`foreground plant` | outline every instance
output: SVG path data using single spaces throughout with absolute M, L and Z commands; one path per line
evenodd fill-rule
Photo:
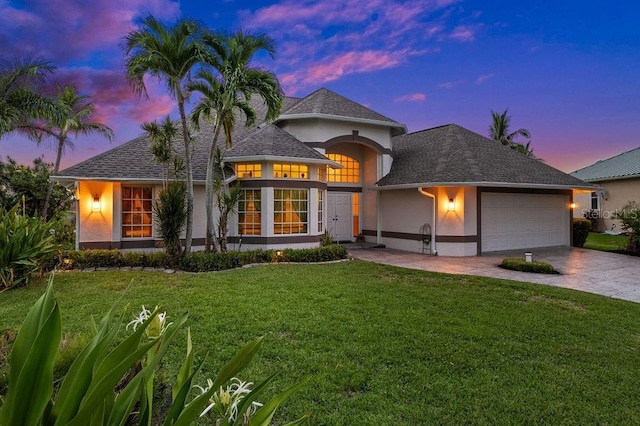
M 117 318 L 112 308 L 97 326 L 95 335 L 75 359 L 55 394 L 53 384 L 53 367 L 61 336 L 61 318 L 60 309 L 53 296 L 53 273 L 44 294 L 29 311 L 16 338 L 10 357 L 9 383 L 5 400 L 0 409 L 0 425 L 119 425 L 130 424 L 151 425 L 153 408 L 153 379 L 156 368 L 179 329 L 186 323 L 187 315 L 183 315 L 168 324 L 166 313 L 161 313 L 157 308 L 152 312 L 144 308 L 139 316 L 129 324 L 133 326 L 133 332 L 120 343 L 115 340 L 123 323 L 122 316 Z M 194 379 L 205 360 L 195 365 L 190 332 L 187 328 L 187 353 L 172 390 L 172 403 L 164 419 L 163 425 L 188 425 L 193 423 L 208 406 L 217 389 L 225 385 L 250 362 L 261 345 L 262 337 L 247 345 L 227 363 L 205 391 L 187 403 L 188 396 L 194 385 Z M 288 389 L 255 412 L 251 411 L 250 424 L 268 425 L 278 407 L 291 393 L 304 384 L 306 379 Z M 236 405 L 237 412 L 246 414 L 258 394 L 273 377 L 273 375 L 243 397 Z M 232 420 L 228 418 L 216 424 L 246 424 L 243 417 Z M 300 424 L 306 417 L 289 424 Z

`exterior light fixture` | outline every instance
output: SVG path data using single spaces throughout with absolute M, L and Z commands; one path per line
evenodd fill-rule
M 455 211 L 455 206 L 454 199 L 452 198 L 450 198 L 448 202 L 448 211 Z
M 95 212 L 99 212 L 100 210 L 100 199 L 98 195 L 96 194 L 93 199 L 92 206 L 92 211 Z
M 570 208 L 573 209 L 577 208 L 576 207 L 576 203 L 575 202 L 571 202 L 570 204 Z
M 525 252 L 525 261 L 528 263 L 532 262 L 532 252 Z

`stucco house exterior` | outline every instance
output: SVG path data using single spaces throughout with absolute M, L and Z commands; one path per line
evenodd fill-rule
M 238 182 L 242 188 L 242 198 L 228 228 L 230 249 L 318 247 L 326 229 L 339 242 L 353 241 L 359 236 L 367 241 L 409 251 L 456 256 L 471 256 L 490 251 L 570 245 L 573 191 L 591 191 L 597 187 L 454 124 L 407 134 L 406 126 L 323 87 L 303 98 L 287 98 L 282 114 L 274 124 L 262 123 L 252 128 L 238 126 L 233 141 L 233 147 L 224 153 L 230 182 Z M 61 171 L 54 178 L 75 186 L 78 201 L 77 244 L 81 248 L 152 249 L 159 246 L 151 205 L 161 186 L 163 173 L 150 154 L 150 142 L 143 136 Z M 194 136 L 194 248 L 204 245 L 205 223 L 204 187 L 207 153 L 212 129 L 204 125 Z M 264 117 L 264 105 L 255 104 L 259 117 Z M 176 138 L 175 151 L 181 153 L 180 141 Z
M 571 173 L 575 177 L 598 186 L 599 188 L 589 193 L 583 193 L 576 197 L 577 208 L 573 211 L 575 215 L 581 217 L 588 211 L 594 210 L 597 217 L 601 218 L 599 231 L 609 230 L 620 231 L 618 220 L 613 219 L 613 214 L 624 207 L 628 201 L 635 201 L 640 202 L 640 147 L 600 161 Z

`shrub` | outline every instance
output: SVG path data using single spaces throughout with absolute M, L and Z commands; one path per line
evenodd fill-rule
M 499 266 L 506 269 L 527 272 L 550 274 L 554 274 L 558 272 L 553 268 L 553 266 L 545 262 L 539 262 L 535 261 L 527 263 L 525 259 L 517 258 L 505 258 Z
M 640 205 L 635 201 L 629 201 L 622 209 L 614 214 L 614 218 L 621 221 L 621 228 L 629 233 L 629 242 L 626 249 L 632 253 L 640 256 Z
M 335 239 L 331 236 L 330 232 L 326 229 L 325 230 L 321 240 L 321 246 L 327 246 L 335 244 Z
M 585 243 L 591 229 L 591 221 L 585 218 L 573 218 L 573 238 L 572 245 L 575 247 L 583 247 Z
M 154 202 L 153 207 L 154 215 L 157 227 L 158 233 L 164 244 L 167 254 L 171 256 L 176 256 L 180 254 L 182 250 L 180 236 L 182 231 L 186 224 L 187 217 L 186 194 L 186 186 L 181 182 L 177 181 L 171 183 L 159 193 L 158 199 Z
M 45 293 L 29 311 L 15 339 L 10 357 L 10 366 L 6 398 L 0 409 L 0 425 L 79 424 L 129 424 L 136 409 L 135 423 L 150 425 L 154 416 L 153 385 L 156 369 L 172 341 L 186 322 L 188 316 L 184 314 L 167 323 L 166 313 L 160 313 L 158 307 L 152 312 L 143 308 L 139 316 L 126 327 L 133 325 L 133 331 L 120 342 L 116 340 L 123 321 L 123 317 L 117 318 L 112 308 L 98 325 L 94 336 L 73 360 L 56 393 L 53 386 L 55 358 L 61 341 L 62 317 L 59 306 L 53 295 L 53 273 Z M 203 391 L 188 402 L 188 397 L 195 385 L 194 378 L 203 365 L 203 361 L 196 363 L 190 333 L 187 328 L 187 353 L 172 390 L 171 404 L 166 414 L 165 424 L 192 424 L 203 414 L 212 399 L 221 398 L 224 388 L 254 358 L 263 340 L 262 336 L 248 344 L 228 362 Z M 234 400 L 233 416 L 226 414 L 213 418 L 214 424 L 256 424 L 268 424 L 281 403 L 306 382 L 306 379 L 286 390 L 265 404 L 254 404 L 259 393 L 275 375 L 272 376 Z M 232 382 L 226 389 L 235 389 Z M 293 423 L 299 424 L 304 417 Z
M 51 224 L 34 217 L 29 217 L 18 213 L 18 204 L 10 210 L 0 209 L 0 290 L 27 283 L 32 274 L 39 270 L 42 262 L 46 261 L 56 248 L 52 234 L 52 228 Z

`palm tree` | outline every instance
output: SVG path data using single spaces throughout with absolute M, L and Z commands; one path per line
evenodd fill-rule
M 262 34 L 254 35 L 240 31 L 233 34 L 222 32 L 208 32 L 202 38 L 211 53 L 206 62 L 215 71 L 215 75 L 204 69 L 197 74 L 198 81 L 191 83 L 189 88 L 202 94 L 202 98 L 196 105 L 192 114 L 192 119 L 196 125 L 203 119 L 214 117 L 214 129 L 208 156 L 206 180 L 206 205 L 207 225 L 205 249 L 210 252 L 214 243 L 214 230 L 213 207 L 215 190 L 214 185 L 216 149 L 220 131 L 224 132 L 227 149 L 232 146 L 232 137 L 236 122 L 236 113 L 244 114 L 246 126 L 254 125 L 256 118 L 256 113 L 250 102 L 253 95 L 258 95 L 266 105 L 267 111 L 265 119 L 269 122 L 274 121 L 280 114 L 284 100 L 284 94 L 276 76 L 272 73 L 249 63 L 258 51 L 265 51 L 273 58 L 275 54 L 275 44 L 271 38 Z
M 508 109 L 504 109 L 506 110 L 501 114 L 491 111 L 492 119 L 492 123 L 489 128 L 489 137 L 494 140 L 500 143 L 526 155 L 535 158 L 533 151 L 530 147 L 530 140 L 526 144 L 519 143 L 514 140 L 517 136 L 521 136 L 530 139 L 531 135 L 529 131 L 522 128 L 510 133 L 510 116 L 508 116 Z
M 164 177 L 163 178 L 163 188 L 167 186 L 169 179 L 169 174 L 170 164 L 173 159 L 172 141 L 178 133 L 178 128 L 171 120 L 168 114 L 161 123 L 155 121 L 142 123 L 141 127 L 145 132 L 147 137 L 151 142 L 151 152 L 153 156 L 158 163 L 162 164 Z M 174 170 L 175 176 L 177 179 L 177 170 Z
M 35 127 L 34 119 L 50 117 L 56 114 L 56 109 L 53 102 L 39 93 L 42 85 L 55 68 L 50 61 L 39 57 L 32 59 L 17 59 L 13 61 L 0 60 L 0 137 L 10 132 L 19 131 L 36 140 L 42 129 Z
M 196 22 L 189 20 L 180 20 L 171 26 L 167 26 L 156 20 L 153 16 L 149 16 L 142 20 L 142 28 L 131 32 L 124 37 L 122 45 L 125 55 L 125 61 L 128 79 L 135 91 L 140 95 L 147 95 L 144 80 L 144 75 L 149 75 L 165 83 L 171 96 L 176 99 L 181 120 L 184 145 L 184 157 L 187 186 L 187 221 L 185 235 L 185 250 L 188 254 L 191 250 L 193 227 L 193 174 L 191 162 L 192 156 L 191 141 L 184 107 L 186 94 L 183 86 L 190 78 L 192 70 L 203 58 L 204 50 L 199 40 L 201 29 Z
M 58 117 L 53 116 L 46 119 L 41 127 L 47 129 L 49 134 L 54 135 L 57 140 L 57 154 L 53 172 L 53 176 L 58 172 L 63 151 L 67 147 L 74 147 L 70 138 L 70 133 L 76 136 L 94 133 L 100 134 L 112 141 L 113 137 L 113 131 L 105 125 L 90 120 L 94 111 L 93 104 L 88 96 L 78 95 L 74 86 L 67 86 L 63 88 L 58 86 L 58 91 L 55 100 L 59 113 Z M 51 179 L 47 192 L 42 213 L 42 217 L 46 219 L 48 211 L 49 203 L 54 185 L 54 181 Z

